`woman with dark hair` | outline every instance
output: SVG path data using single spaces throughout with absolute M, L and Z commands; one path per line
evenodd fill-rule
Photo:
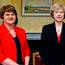
M 18 22 L 17 13 L 15 7 L 11 5 L 7 5 L 3 6 L 0 10 L 0 16 L 2 20 L 3 18 L 3 23 L 0 27 L 0 63 L 3 65 L 20 65 L 18 64 L 23 65 L 24 64 L 25 65 L 29 65 L 30 53 L 30 49 L 28 45 L 28 43 L 26 39 L 26 34 L 25 30 L 16 26 L 17 22 Z
M 40 48 L 39 52 L 40 50 L 40 55 L 42 59 L 43 64 L 48 65 L 63 65 L 61 64 L 65 65 L 65 24 L 63 20 L 64 20 L 65 16 L 65 6 L 64 8 L 63 4 L 56 3 L 52 6 L 51 15 L 54 21 L 53 23 L 43 26 L 41 37 L 42 44 L 41 44 Z

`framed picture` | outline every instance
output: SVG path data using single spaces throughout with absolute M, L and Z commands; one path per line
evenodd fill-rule
M 22 5 L 22 16 L 34 16 L 32 15 L 37 16 L 46 16 L 50 15 L 50 10 L 52 6 L 53 1 L 52 3 L 53 0 L 23 0 Z

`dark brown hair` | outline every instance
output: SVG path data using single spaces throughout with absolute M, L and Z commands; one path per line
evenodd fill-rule
M 0 9 L 0 17 L 2 20 L 5 12 L 13 12 L 15 14 L 16 18 L 16 20 L 14 24 L 16 25 L 18 21 L 17 14 L 17 12 L 14 6 L 10 5 L 5 5 L 1 8 Z

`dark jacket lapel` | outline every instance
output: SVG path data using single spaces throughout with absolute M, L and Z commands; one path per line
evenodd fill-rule
M 52 38 L 54 45 L 55 43 L 58 44 L 57 33 L 56 32 L 55 23 L 52 23 L 51 30 L 51 34 L 49 34 L 53 37 L 50 38 Z

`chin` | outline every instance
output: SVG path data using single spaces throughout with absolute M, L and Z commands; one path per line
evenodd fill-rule
M 64 20 L 57 20 L 58 22 L 62 22 Z
M 9 23 L 9 25 L 13 25 L 15 23 Z
M 64 22 L 62 21 L 57 21 L 60 22 Z

